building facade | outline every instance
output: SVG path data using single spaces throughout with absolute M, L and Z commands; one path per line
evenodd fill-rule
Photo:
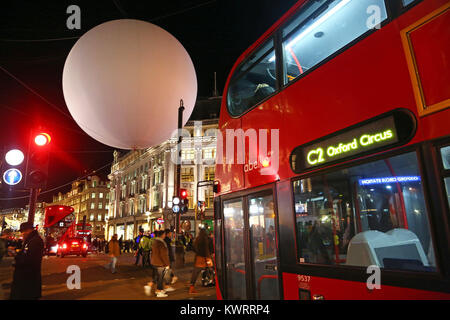
M 47 205 L 64 205 L 73 207 L 76 217 L 77 223 L 81 223 L 86 215 L 86 222 L 92 226 L 92 237 L 104 238 L 105 232 L 105 225 L 109 204 L 110 189 L 109 182 L 102 180 L 97 176 L 88 176 L 87 178 L 74 181 L 69 192 L 64 194 L 60 193 L 57 195 L 53 196 L 53 202 Z
M 109 209 L 106 234 L 108 240 L 114 233 L 126 240 L 132 239 L 137 236 L 139 229 L 152 232 L 156 230 L 174 227 L 176 215 L 172 213 L 172 199 L 175 194 L 176 158 L 177 138 L 173 137 L 159 145 L 143 150 L 133 150 L 121 156 L 116 150 L 114 154 L 114 160 L 109 178 L 111 184 Z M 184 127 L 183 140 L 181 147 L 181 177 L 180 187 L 188 191 L 189 211 L 181 216 L 181 227 L 185 230 L 195 233 L 197 226 L 201 223 L 207 223 L 212 225 L 213 209 L 213 188 L 216 147 L 217 142 L 216 131 L 218 127 L 218 106 L 220 106 L 220 96 L 212 100 L 203 101 L 203 108 L 210 111 L 202 113 L 202 108 L 197 108 L 197 113 L 193 115 Z M 198 220 L 195 214 L 198 201 L 205 201 L 205 221 Z
M 18 233 L 21 223 L 27 222 L 28 218 L 29 207 L 28 205 L 24 208 L 12 208 L 4 209 L 0 210 L 0 232 L 6 229 L 10 229 Z M 44 224 L 45 214 L 44 210 L 45 210 L 46 203 L 42 202 L 38 202 L 36 205 L 35 210 L 34 225 L 38 227 L 39 230 L 41 230 Z

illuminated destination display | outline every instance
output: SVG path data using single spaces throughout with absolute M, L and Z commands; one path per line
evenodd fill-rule
M 366 185 L 382 184 L 395 183 L 416 182 L 421 181 L 421 180 L 420 176 L 399 176 L 397 177 L 393 176 L 391 177 L 367 178 L 368 179 L 359 179 L 359 185 L 363 186 Z
M 294 149 L 291 155 L 291 164 L 293 171 L 298 173 L 311 168 L 319 167 L 345 159 L 354 158 L 358 156 L 383 149 L 390 146 L 397 145 L 405 143 L 411 139 L 415 132 L 415 117 L 402 109 L 397 110 L 348 128 L 298 147 Z
M 305 160 L 305 168 L 311 167 L 347 157 L 370 150 L 398 142 L 394 120 L 392 116 L 382 119 L 344 133 L 303 148 L 303 156 Z

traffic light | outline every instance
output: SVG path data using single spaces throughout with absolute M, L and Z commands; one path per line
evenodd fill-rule
M 3 186 L 8 188 L 15 187 L 21 187 L 23 184 L 25 168 L 24 153 L 20 149 L 13 147 L 4 147 L 1 160 L 1 181 Z
M 188 210 L 189 204 L 188 193 L 186 189 L 180 189 L 180 212 L 181 214 L 185 214 Z
M 46 131 L 37 130 L 32 132 L 29 143 L 29 147 L 27 157 L 27 166 L 25 182 L 25 187 L 28 188 L 40 189 L 45 188 L 47 182 L 48 174 L 48 168 L 50 156 L 50 147 L 51 137 Z

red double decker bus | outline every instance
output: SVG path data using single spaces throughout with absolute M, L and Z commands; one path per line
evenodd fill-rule
M 70 206 L 58 205 L 52 205 L 45 208 L 44 232 L 45 234 L 46 249 L 47 253 L 51 254 L 52 253 L 56 254 L 58 250 L 58 244 L 63 242 L 66 239 L 75 236 L 76 228 L 76 218 L 74 212 L 74 208 Z
M 216 168 L 215 227 L 215 250 L 218 299 L 450 299 L 450 226 L 449 222 L 450 186 L 450 9 L 448 0 L 321 0 L 313 1 L 301 0 L 238 59 L 229 76 L 224 91 L 219 123 L 220 135 Z

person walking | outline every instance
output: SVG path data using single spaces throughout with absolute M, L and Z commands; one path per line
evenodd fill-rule
M 143 236 L 144 231 L 143 229 L 139 229 L 139 235 L 134 239 L 134 243 L 133 248 L 135 250 L 135 254 L 136 258 L 135 265 L 137 266 L 142 255 L 142 250 L 140 247 L 140 241 Z
M 140 241 L 139 246 L 142 252 L 142 266 L 145 267 L 146 265 L 150 267 L 151 266 L 150 259 L 150 253 L 152 249 L 152 240 L 149 235 L 145 235 L 145 234 L 141 237 Z
M 44 242 L 37 231 L 36 231 L 31 222 L 25 222 L 20 225 L 20 231 L 22 234 L 24 240 L 20 251 L 16 254 L 15 258 L 13 279 L 11 288 L 10 299 L 13 300 L 36 300 L 42 297 L 42 280 L 41 271 L 42 259 L 44 251 Z
M 170 267 L 169 255 L 167 245 L 164 240 L 165 236 L 165 231 L 155 231 L 155 237 L 152 244 L 152 264 L 154 268 L 154 272 L 153 281 L 149 284 L 150 288 L 149 292 L 151 293 L 151 288 L 156 284 L 155 294 L 158 298 L 167 297 L 166 292 L 171 292 L 175 290 L 175 289 L 169 286 L 164 286 L 164 276 L 167 271 Z
M 116 269 L 117 258 L 121 253 L 120 249 L 119 242 L 117 239 L 117 234 L 114 234 L 111 240 L 108 244 L 108 248 L 109 256 L 111 257 L 111 261 L 108 265 L 104 266 L 108 269 L 110 269 L 113 274 L 116 272 L 115 267 Z
M 190 286 L 189 290 L 189 294 L 194 294 L 198 292 L 195 289 L 195 283 L 199 275 L 202 270 L 208 267 L 212 267 L 212 261 L 210 255 L 210 251 L 209 247 L 210 241 L 207 234 L 205 229 L 201 228 L 198 235 L 195 239 L 193 243 L 193 249 L 195 253 L 194 266 L 191 278 Z
M 169 273 L 170 271 L 170 278 L 169 276 L 170 281 L 167 281 L 171 284 L 174 284 L 178 279 L 179 278 L 175 276 L 173 272 L 173 263 L 175 260 L 172 249 L 171 250 L 172 235 L 172 231 L 169 229 L 165 229 L 164 231 L 165 235 L 164 240 L 166 244 L 168 249 L 170 266 Z

